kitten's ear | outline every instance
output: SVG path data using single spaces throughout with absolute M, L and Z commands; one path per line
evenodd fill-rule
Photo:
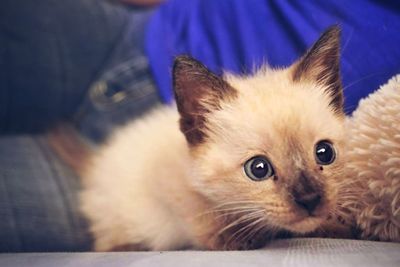
M 215 110 L 219 109 L 221 101 L 226 98 L 235 96 L 237 91 L 220 77 L 214 74 L 198 61 L 188 56 L 178 56 L 175 60 L 173 71 L 173 86 L 178 110 L 180 114 L 180 127 L 190 145 L 196 145 L 200 143 L 204 140 L 206 127 L 205 123 L 207 114 Z
M 340 62 L 340 57 L 339 53 L 340 47 L 340 28 L 337 26 L 332 26 L 325 31 L 318 40 L 297 63 L 294 64 L 293 69 L 293 81 L 299 81 L 306 80 L 311 81 L 315 81 L 326 88 L 331 97 L 330 105 L 338 112 L 343 113 L 343 91 L 340 76 L 340 72 L 339 68 Z

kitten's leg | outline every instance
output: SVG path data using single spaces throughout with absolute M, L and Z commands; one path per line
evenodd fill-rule
M 323 223 L 318 229 L 312 232 L 301 236 L 308 237 L 317 237 L 332 238 L 353 239 L 357 238 L 357 232 L 355 226 L 349 222 L 345 221 L 339 217 L 334 217 L 336 218 L 330 218 Z
M 195 222 L 195 232 L 197 247 L 204 249 L 217 250 L 250 250 L 259 248 L 263 246 L 276 235 L 275 231 L 266 232 L 264 228 L 257 224 L 252 225 L 248 224 L 236 224 L 235 221 L 239 218 L 231 218 L 223 217 L 219 214 L 214 214 L 211 216 L 209 215 L 200 219 Z
M 142 245 L 138 244 L 127 244 L 123 245 L 120 245 L 116 246 L 109 250 L 110 252 L 123 251 L 148 251 L 149 249 Z

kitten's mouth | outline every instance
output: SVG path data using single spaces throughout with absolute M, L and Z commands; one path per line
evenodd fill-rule
M 292 218 L 286 221 L 285 228 L 290 231 L 303 234 L 314 231 L 327 219 L 331 209 L 332 205 L 332 201 L 326 197 L 320 194 L 316 193 L 312 193 L 307 195 L 299 197 L 294 199 L 293 207 L 293 211 Z
M 304 234 L 305 233 L 311 232 L 315 230 L 327 219 L 329 214 L 330 206 L 326 204 L 320 206 L 316 211 L 311 213 L 303 211 L 298 211 L 294 218 L 285 223 L 285 228 L 290 231 Z
M 310 216 L 306 216 L 308 217 L 298 218 L 288 223 L 285 228 L 290 231 L 300 233 L 306 233 L 311 232 L 318 228 L 323 222 L 325 219 L 324 217 Z

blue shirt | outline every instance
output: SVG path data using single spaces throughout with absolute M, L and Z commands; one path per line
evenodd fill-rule
M 364 97 L 384 83 L 392 76 L 400 72 L 400 3 L 393 1 L 329 0 L 321 1 L 211 0 L 171 0 L 160 6 L 153 16 L 148 26 L 146 40 L 146 50 L 161 98 L 166 102 L 171 101 L 173 95 L 171 77 L 173 58 L 180 54 L 189 54 L 201 61 L 212 70 L 218 73 L 227 70 L 236 73 L 248 73 L 256 67 L 266 62 L 273 67 L 278 66 L 289 66 L 311 46 L 326 28 L 337 23 L 342 27 L 341 70 L 345 96 L 345 108 L 347 112 L 354 111 L 360 98 Z

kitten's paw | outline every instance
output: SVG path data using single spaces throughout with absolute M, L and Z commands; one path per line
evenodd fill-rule
M 235 238 L 235 236 L 231 234 L 227 233 L 227 234 L 220 235 L 216 238 L 214 237 L 210 243 L 209 241 L 209 247 L 207 248 L 214 250 L 251 250 L 258 249 L 262 247 L 266 244 L 268 240 L 265 236 L 261 234 L 250 238 L 244 239 Z
M 305 237 L 316 237 L 329 238 L 333 238 L 352 239 L 357 238 L 357 232 L 353 224 L 350 223 L 344 220 L 340 217 L 336 217 L 338 218 L 331 218 L 322 224 L 319 228 L 312 232 L 305 235 Z
M 113 247 L 109 250 L 107 251 L 112 252 L 131 251 L 149 251 L 149 248 L 145 247 L 144 245 L 138 244 L 126 244 L 122 245 L 118 245 Z
M 250 250 L 259 249 L 263 247 L 267 244 L 267 239 L 266 239 L 261 236 L 260 237 L 256 237 L 249 239 L 243 244 L 242 249 L 243 250 Z

